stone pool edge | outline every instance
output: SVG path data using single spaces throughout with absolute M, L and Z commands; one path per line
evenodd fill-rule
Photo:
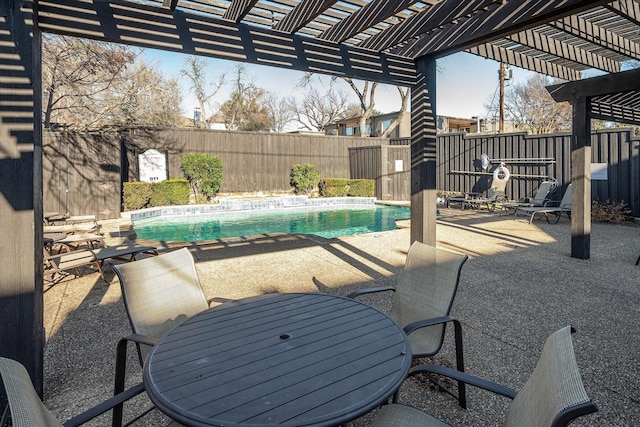
M 293 208 L 339 206 L 364 205 L 372 205 L 376 203 L 376 197 L 342 197 L 310 198 L 301 194 L 300 196 L 288 196 L 245 199 L 223 199 L 214 204 L 185 205 L 148 208 L 136 211 L 121 212 L 121 217 L 127 218 L 132 222 L 139 220 L 162 217 L 179 217 L 226 212 Z

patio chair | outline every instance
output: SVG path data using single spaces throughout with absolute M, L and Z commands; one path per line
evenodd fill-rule
M 494 210 L 498 202 L 505 200 L 505 195 L 507 180 L 497 180 L 493 179 L 491 186 L 486 192 L 486 196 L 482 197 L 470 198 L 463 201 L 462 208 L 463 209 L 468 206 L 479 210 L 485 205 L 490 212 Z
M 409 376 L 424 373 L 444 375 L 511 399 L 503 425 L 518 427 L 554 427 L 565 426 L 578 417 L 598 411 L 597 407 L 589 398 L 584 388 L 575 357 L 571 336 L 572 327 L 568 326 L 555 332 L 547 339 L 536 367 L 526 383 L 519 392 L 502 385 L 444 367 L 433 365 L 420 365 L 411 369 Z M 372 425 L 374 427 L 402 426 L 404 427 L 447 426 L 439 420 L 417 409 L 397 403 L 393 403 L 381 407 Z
M 127 342 L 133 342 L 136 346 L 140 363 L 142 366 L 153 346 L 170 329 L 195 314 L 207 309 L 213 301 L 221 302 L 228 301 L 221 298 L 206 299 L 198 277 L 193 257 L 186 247 L 178 250 L 130 263 L 112 266 L 120 282 L 124 304 L 134 334 L 122 338 L 118 343 L 117 348 L 114 396 L 124 391 L 127 351 Z M 114 425 L 118 425 L 122 417 L 122 404 L 114 409 Z
M 105 277 L 101 267 L 100 261 L 97 259 L 95 254 L 90 250 L 80 250 L 70 251 L 65 246 L 66 251 L 55 254 L 51 252 L 45 246 L 43 259 L 44 261 L 44 278 L 50 277 L 49 281 L 55 282 L 56 273 L 62 276 L 67 275 L 67 270 L 73 270 L 77 276 L 82 276 L 81 268 L 86 267 L 92 267 L 98 270 L 103 280 L 108 283 L 108 281 Z
M 532 198 L 523 198 L 515 202 L 504 202 L 500 204 L 501 209 L 507 211 L 521 207 L 530 207 L 543 206 L 548 201 L 547 197 L 549 193 L 555 185 L 555 182 L 551 181 L 543 181 L 539 186 Z
M 12 427 L 68 427 L 81 425 L 112 409 L 116 405 L 121 403 L 143 392 L 145 387 L 142 382 L 123 392 L 104 401 L 98 405 L 70 419 L 63 424 L 59 422 L 41 401 L 32 384 L 29 374 L 21 363 L 11 359 L 0 357 L 0 374 L 5 392 L 0 394 L 6 396 L 8 403 L 6 409 L 0 408 L 0 426 L 6 426 L 10 417 Z
M 536 214 L 544 215 L 548 223 L 552 223 L 549 219 L 549 214 L 553 214 L 557 217 L 555 223 L 558 223 L 563 213 L 567 215 L 570 219 L 571 211 L 571 198 L 572 196 L 571 191 L 572 185 L 569 184 L 560 202 L 555 201 L 547 202 L 543 207 L 517 207 L 513 218 L 517 218 L 520 213 L 530 215 L 529 224 L 531 224 Z
M 360 290 L 350 293 L 348 297 L 353 298 L 366 294 L 388 291 L 394 292 L 389 316 L 402 326 L 410 341 L 414 358 L 433 356 L 439 352 L 444 340 L 446 323 L 453 322 L 456 354 L 456 368 L 463 373 L 464 365 L 461 322 L 449 315 L 457 289 L 462 266 L 469 256 L 457 254 L 419 242 L 414 242 L 408 252 L 403 273 L 396 288 L 388 286 Z M 465 383 L 459 382 L 457 397 L 461 406 L 466 407 Z

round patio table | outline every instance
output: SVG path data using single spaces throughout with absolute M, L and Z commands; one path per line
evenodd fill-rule
M 192 317 L 168 332 L 154 347 L 145 364 L 144 379 L 146 390 L 155 405 L 174 420 L 189 426 L 331 426 L 343 424 L 368 412 L 384 402 L 399 388 L 411 365 L 410 345 L 402 329 L 385 314 L 361 302 L 341 297 L 322 294 L 268 294 L 223 304 Z

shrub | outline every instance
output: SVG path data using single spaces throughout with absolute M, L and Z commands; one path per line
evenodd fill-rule
M 367 179 L 360 179 L 358 180 L 352 180 L 349 182 L 348 195 L 356 197 L 375 197 L 375 181 Z
M 348 188 L 349 180 L 345 179 L 327 178 L 321 180 L 319 184 L 319 189 L 321 197 L 337 197 L 346 196 L 348 192 Z
M 181 161 L 181 167 L 184 174 L 191 185 L 197 200 L 201 194 L 209 198 L 215 197 L 221 186 L 223 175 L 223 170 L 222 161 L 216 156 L 211 156 L 206 154 L 190 153 L 184 156 Z
M 595 199 L 592 203 L 591 215 L 594 222 L 619 223 L 629 220 L 629 216 L 632 212 L 623 201 L 617 202 L 608 199 L 604 202 Z
M 314 165 L 310 164 L 297 164 L 299 165 L 294 165 L 290 173 L 290 185 L 293 187 L 296 194 L 310 194 L 318 185 L 320 181 L 320 173 Z
M 181 205 L 188 205 L 190 188 L 188 181 L 183 179 L 173 179 L 152 184 L 152 194 L 150 198 L 150 206 L 156 206 Z
M 149 202 L 152 195 L 152 187 L 150 183 L 142 182 L 125 182 L 123 185 L 123 207 L 125 211 L 141 209 L 149 206 Z

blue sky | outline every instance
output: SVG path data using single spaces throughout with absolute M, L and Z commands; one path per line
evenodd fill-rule
M 497 96 L 499 63 L 466 53 L 458 53 L 442 59 L 438 61 L 437 92 L 437 114 L 465 118 L 475 116 L 486 117 L 485 104 L 490 103 L 493 97 Z M 247 74 L 257 86 L 278 94 L 294 94 L 302 92 L 295 87 L 303 73 L 286 69 L 246 64 Z M 180 69 L 185 66 L 186 55 L 147 49 L 145 55 L 148 61 L 156 64 L 166 75 L 178 78 L 184 95 L 182 106 L 184 115 L 191 117 L 194 108 L 197 104 L 193 95 L 189 93 L 189 83 L 180 76 Z M 396 87 L 384 85 L 378 87 L 376 94 L 376 108 L 383 113 L 397 111 L 400 107 L 400 99 Z M 232 72 L 235 62 L 206 58 L 208 64 L 207 69 L 212 77 L 208 80 L 212 82 L 223 72 Z M 512 84 L 523 83 L 535 73 L 512 66 Z M 229 90 L 226 86 L 219 94 L 217 102 L 224 102 L 228 97 Z M 355 94 L 345 83 L 341 89 L 356 101 Z

